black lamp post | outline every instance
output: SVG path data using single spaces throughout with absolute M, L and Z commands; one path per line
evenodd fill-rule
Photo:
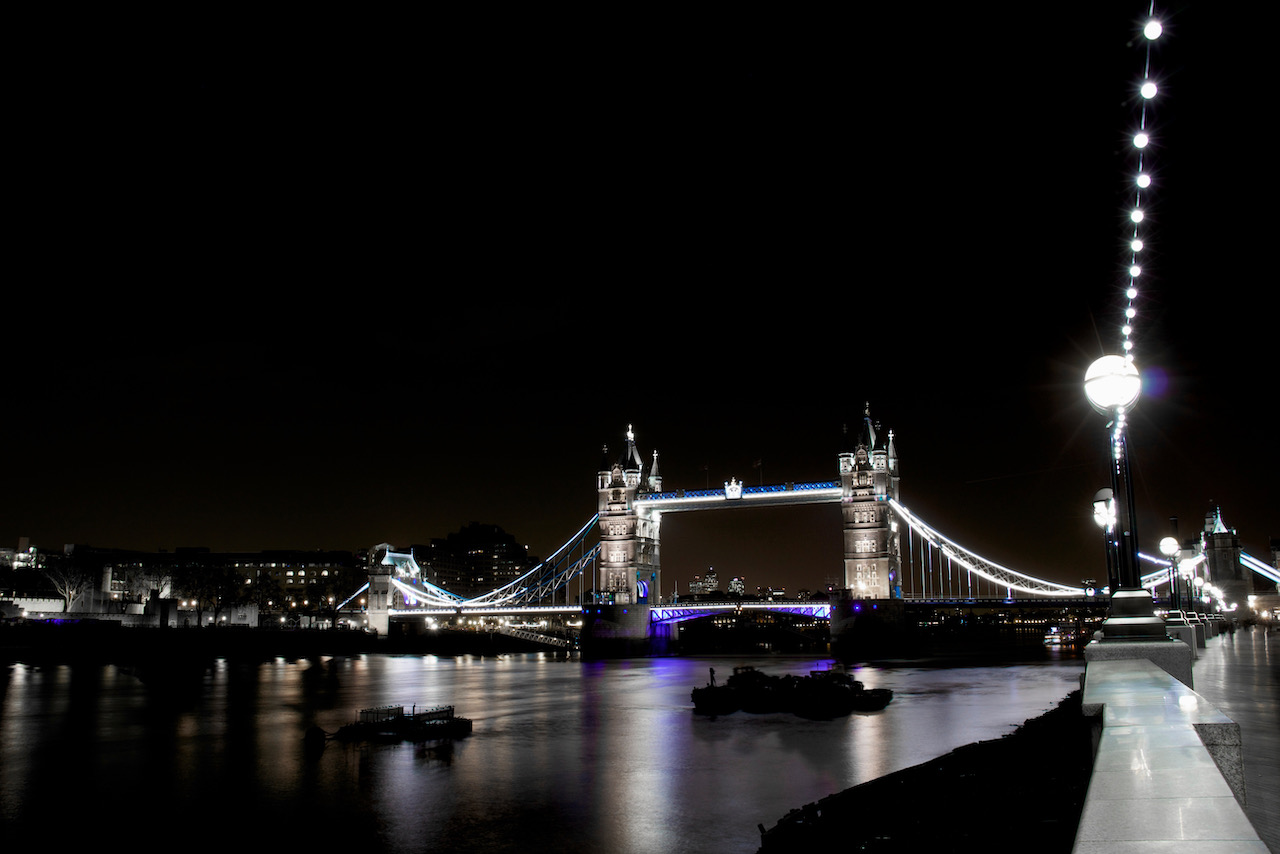
M 1181 547 L 1177 539 L 1173 537 L 1164 537 L 1160 543 L 1160 550 L 1169 560 L 1170 606 L 1170 610 L 1174 612 L 1180 612 L 1182 607 L 1178 573 L 1178 557 L 1181 552 Z
M 1103 531 L 1107 568 L 1108 592 L 1115 592 L 1119 586 L 1116 565 L 1114 534 L 1116 519 L 1113 492 L 1112 488 L 1101 488 L 1095 495 L 1093 503 L 1095 521 Z
M 1156 616 L 1151 593 L 1141 586 L 1138 565 L 1138 548 L 1126 429 L 1126 414 L 1137 402 L 1141 388 L 1141 379 L 1133 362 L 1123 357 L 1108 355 L 1097 360 L 1089 367 L 1085 377 L 1085 392 L 1094 408 L 1108 417 L 1109 452 L 1116 529 L 1118 584 L 1112 590 L 1110 614 L 1102 625 L 1103 641 L 1146 641 L 1167 639 L 1163 620 Z

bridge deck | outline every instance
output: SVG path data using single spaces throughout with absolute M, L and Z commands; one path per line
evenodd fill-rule
M 1087 713 L 1101 711 L 1103 726 L 1073 854 L 1156 850 L 1155 846 L 1193 842 L 1197 854 L 1252 852 L 1264 854 L 1269 850 L 1252 825 L 1232 788 L 1240 789 L 1240 728 L 1208 700 L 1146 659 L 1091 661 L 1086 670 L 1083 702 Z

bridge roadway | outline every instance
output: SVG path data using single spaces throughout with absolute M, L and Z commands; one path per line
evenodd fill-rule
M 767 611 L 829 620 L 831 608 L 829 602 L 822 600 L 807 601 L 795 600 L 759 601 L 743 600 L 739 601 L 678 602 L 650 606 L 651 622 L 676 622 L 715 614 L 742 611 Z M 908 598 L 901 600 L 909 611 L 937 608 L 1002 609 L 1054 609 L 1080 606 L 1105 610 L 1108 606 L 1107 600 L 1081 597 L 1030 597 L 1021 599 L 1005 598 Z M 395 618 L 424 617 L 448 618 L 458 616 L 541 616 L 578 614 L 591 607 L 574 604 L 552 605 L 461 605 L 454 607 L 420 607 L 391 610 L 391 616 Z M 860 600 L 872 603 L 880 600 Z

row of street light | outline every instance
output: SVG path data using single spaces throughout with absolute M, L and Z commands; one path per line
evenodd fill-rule
M 1093 407 L 1108 418 L 1110 485 L 1098 491 L 1094 499 L 1094 515 L 1105 536 L 1108 578 L 1112 593 L 1112 610 L 1102 626 L 1103 641 L 1154 641 L 1168 638 L 1164 621 L 1156 615 L 1152 594 L 1141 585 L 1135 511 L 1127 433 L 1127 417 L 1141 395 L 1141 378 L 1134 362 L 1133 341 L 1138 279 L 1142 272 L 1138 254 L 1145 247 L 1138 229 L 1144 219 L 1142 194 L 1152 183 L 1143 163 L 1143 152 L 1151 139 L 1146 120 L 1146 105 L 1158 92 L 1150 70 L 1150 46 L 1163 32 L 1159 22 L 1152 16 L 1143 28 L 1147 54 L 1138 101 L 1142 106 L 1140 126 L 1132 139 L 1138 162 L 1134 205 L 1129 217 L 1133 230 L 1129 244 L 1132 251 L 1122 331 L 1123 356 L 1106 355 L 1093 362 L 1085 373 L 1084 391 Z

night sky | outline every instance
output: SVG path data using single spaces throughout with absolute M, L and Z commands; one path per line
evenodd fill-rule
M 197 17 L 108 22 L 78 34 L 38 31 L 11 129 L 23 145 L 5 320 L 6 487 L 0 500 L 0 546 L 82 544 L 133 549 L 344 549 L 425 543 L 473 520 L 498 524 L 545 556 L 592 516 L 602 445 L 620 453 L 629 424 L 646 459 L 657 449 L 665 488 L 834 479 L 844 426 L 855 430 L 865 408 L 897 437 L 904 502 L 945 535 L 1011 568 L 1067 583 L 1106 576 L 1089 502 L 1107 481 L 1105 420 L 1083 398 L 1083 372 L 1095 357 L 1118 349 L 1138 79 L 1143 3 L 1003 10 L 928 4 L 827 18 L 728 11 L 716 18 L 609 15 L 334 20 Z M 1152 188 L 1135 351 L 1148 388 L 1131 421 L 1141 550 L 1154 554 L 1174 515 L 1186 537 L 1215 505 L 1256 558 L 1280 532 L 1276 443 L 1275 279 L 1263 226 L 1274 181 L 1261 158 L 1261 46 L 1249 24 L 1205 3 L 1177 3 L 1152 58 L 1163 92 L 1150 108 Z M 756 584 L 817 587 L 841 568 L 837 508 L 667 516 L 663 526 L 664 593 L 710 567 Z

